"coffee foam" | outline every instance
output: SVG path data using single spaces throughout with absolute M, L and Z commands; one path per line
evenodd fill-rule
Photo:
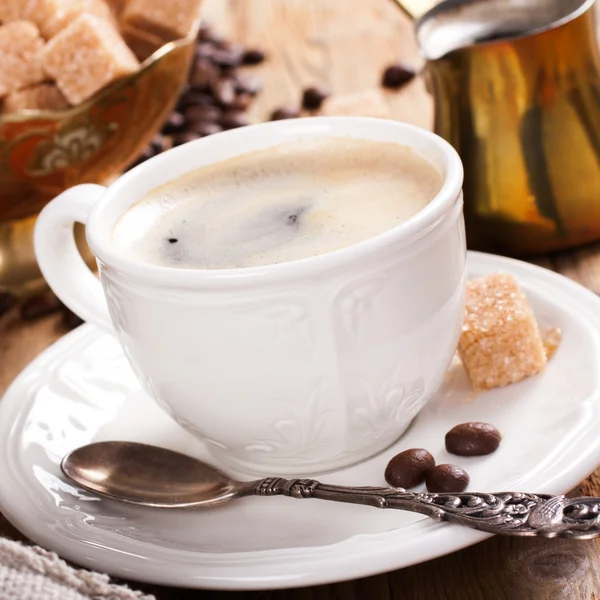
M 113 231 L 113 244 L 122 251 L 143 262 L 178 268 L 219 269 L 259 266 L 291 261 L 333 251 L 365 240 L 404 222 L 430 202 L 441 189 L 443 177 L 433 166 L 411 149 L 394 143 L 344 138 L 295 142 L 241 156 L 199 169 L 154 190 L 132 206 L 118 221 Z

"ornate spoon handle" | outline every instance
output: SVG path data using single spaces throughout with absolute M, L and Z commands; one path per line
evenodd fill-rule
M 399 488 L 373 487 L 348 487 L 323 484 L 313 479 L 286 479 L 271 477 L 251 483 L 242 495 L 266 496 L 283 495 L 300 499 L 311 498 L 368 505 L 378 508 L 398 509 L 421 513 L 438 521 L 447 521 L 489 533 L 518 536 L 561 537 L 583 539 L 600 537 L 600 498 L 592 497 L 570 498 L 540 494 L 506 492 L 502 493 L 411 493 Z

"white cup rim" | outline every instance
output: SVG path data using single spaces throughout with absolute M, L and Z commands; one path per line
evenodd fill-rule
M 458 154 L 450 144 L 435 134 L 419 127 L 398 121 L 365 117 L 311 117 L 256 124 L 202 138 L 167 151 L 142 163 L 124 174 L 108 188 L 92 209 L 86 225 L 86 237 L 91 250 L 102 264 L 132 280 L 164 287 L 207 288 L 269 283 L 315 275 L 372 253 L 378 253 L 392 244 L 409 243 L 433 228 L 459 200 L 463 181 L 463 167 Z M 230 145 L 233 149 L 249 139 L 261 140 L 263 136 L 276 134 L 279 142 L 270 146 L 276 146 L 297 135 L 308 139 L 323 135 L 340 138 L 345 133 L 355 138 L 371 139 L 370 135 L 351 135 L 358 130 L 376 131 L 382 128 L 396 135 L 399 142 L 411 147 L 403 138 L 408 135 L 434 147 L 443 155 L 446 172 L 443 185 L 437 196 L 422 209 L 406 221 L 392 228 L 358 243 L 328 253 L 283 263 L 253 267 L 209 270 L 176 268 L 150 264 L 124 254 L 113 246 L 110 239 L 114 222 L 107 218 L 106 212 L 126 190 L 152 171 L 165 169 L 191 154 L 210 154 L 217 143 Z M 238 153 L 234 149 L 229 157 L 253 151 L 249 149 Z M 216 163 L 223 158 L 197 165 Z M 165 183 L 179 176 L 164 179 Z

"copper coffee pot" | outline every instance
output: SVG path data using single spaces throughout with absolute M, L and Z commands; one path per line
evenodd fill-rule
M 428 87 L 435 99 L 435 131 L 452 143 L 459 153 L 465 168 L 465 214 L 469 247 L 506 254 L 527 255 L 569 248 L 600 239 L 600 53 L 595 35 L 594 0 L 447 0 L 432 7 L 433 2 L 425 0 L 395 0 L 415 21 L 417 40 L 426 63 L 424 74 Z

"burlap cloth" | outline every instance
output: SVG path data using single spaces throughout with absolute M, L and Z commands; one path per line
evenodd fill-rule
M 0 537 L 0 600 L 155 600 L 154 596 L 144 594 L 110 582 L 108 575 L 72 568 L 55 554 L 35 546 L 28 546 Z

